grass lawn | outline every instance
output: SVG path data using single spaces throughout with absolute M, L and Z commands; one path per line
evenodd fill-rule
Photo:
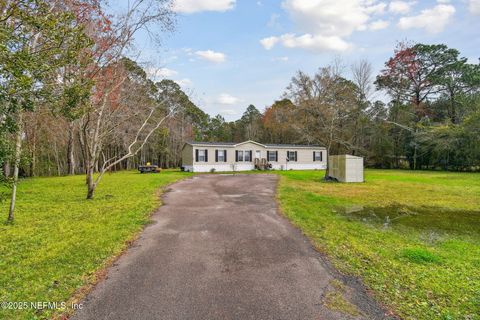
M 405 319 L 480 319 L 480 174 L 383 170 L 366 170 L 366 183 L 357 184 L 326 183 L 322 181 L 324 171 L 298 171 L 274 172 L 281 176 L 278 197 L 284 213 L 313 240 L 317 247 L 328 255 L 337 268 L 346 273 L 358 276 L 373 290 L 379 300 Z M 98 272 L 125 248 L 127 244 L 149 220 L 149 214 L 160 204 L 156 191 L 164 186 L 191 174 L 164 170 L 161 174 L 142 175 L 135 172 L 125 172 L 107 175 L 99 187 L 94 201 L 85 200 L 84 176 L 27 179 L 20 183 L 15 225 L 0 224 L 0 301 L 38 301 L 61 302 L 68 301 L 83 285 L 94 282 Z M 49 319 L 56 310 L 5 310 L 0 308 L 0 319 Z M 9 203 L 4 202 L 0 206 L 5 220 Z
M 278 198 L 284 214 L 306 234 L 322 252 L 326 253 L 337 268 L 343 272 L 361 277 L 368 287 L 372 289 L 379 300 L 404 319 L 480 319 L 480 174 L 468 173 L 420 172 L 389 170 L 366 170 L 366 183 L 358 184 L 328 183 L 322 182 L 324 171 L 298 171 L 278 172 L 281 176 Z
M 140 174 L 136 172 L 124 172 L 106 175 L 99 186 L 94 200 L 85 200 L 86 192 L 84 176 L 26 179 L 19 184 L 15 225 L 0 224 L 0 301 L 36 301 L 61 302 L 68 301 L 79 288 L 95 280 L 96 272 L 107 264 L 110 259 L 121 252 L 135 235 L 149 220 L 149 215 L 160 203 L 157 191 L 161 187 L 185 177 L 190 174 L 170 171 L 164 171 L 159 174 Z M 0 308 L 0 319 L 40 319 L 49 318 L 55 310 L 46 309 L 36 312 L 32 309 L 22 310 L 6 310 Z M 9 202 L 0 203 L 1 220 L 6 220 Z

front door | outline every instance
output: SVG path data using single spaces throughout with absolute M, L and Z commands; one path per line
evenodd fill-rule
M 261 151 L 260 150 L 256 150 L 255 153 L 255 158 L 256 158 L 260 159 L 261 157 Z

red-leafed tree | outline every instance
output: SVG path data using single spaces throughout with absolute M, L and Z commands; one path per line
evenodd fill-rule
M 400 42 L 394 51 L 394 55 L 385 63 L 385 67 L 377 77 L 376 81 L 377 89 L 384 90 L 395 100 L 402 103 L 411 103 L 414 107 L 414 111 L 417 117 L 421 118 L 429 114 L 424 103 L 431 97 L 439 93 L 442 89 L 436 79 L 440 77 L 456 63 L 457 63 L 459 54 L 457 50 L 448 48 L 446 45 L 435 45 L 413 44 L 405 42 Z
M 443 89 L 439 80 L 443 78 L 447 71 L 453 68 L 454 65 L 458 63 L 458 51 L 450 48 L 443 44 L 437 45 L 412 44 L 404 42 L 400 42 L 397 46 L 392 57 L 386 62 L 385 67 L 386 67 L 376 79 L 377 89 L 384 90 L 392 97 L 395 102 L 402 104 L 411 105 L 412 109 L 413 123 L 399 123 L 391 121 L 389 122 L 412 133 L 413 140 L 409 143 L 413 146 L 413 169 L 417 168 L 418 148 L 418 141 L 420 123 L 428 120 L 432 113 L 427 102 L 430 98 L 439 94 Z
M 422 74 L 421 61 L 420 62 L 414 45 L 404 42 L 399 43 L 394 51 L 394 56 L 389 59 L 385 64 L 385 69 L 382 70 L 376 81 L 377 88 L 386 90 L 393 99 L 402 102 L 411 102 L 415 107 L 417 113 L 421 112 L 420 104 L 428 97 L 432 90 L 432 85 L 426 74 Z

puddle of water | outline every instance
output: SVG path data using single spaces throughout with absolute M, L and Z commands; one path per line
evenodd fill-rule
M 468 235 L 478 237 L 480 236 L 480 211 L 473 211 L 451 210 L 433 207 L 413 207 L 396 205 L 385 207 L 367 207 L 358 206 L 337 207 L 332 210 L 350 220 L 359 221 L 383 229 L 393 229 L 401 227 L 407 227 L 418 230 L 423 232 L 423 236 L 427 241 L 432 242 L 438 240 L 443 235 L 447 234 Z

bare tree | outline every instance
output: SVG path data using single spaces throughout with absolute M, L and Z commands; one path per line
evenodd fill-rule
M 370 110 L 371 106 L 371 101 L 374 90 L 373 83 L 374 78 L 372 65 L 368 60 L 364 59 L 358 61 L 351 66 L 352 80 L 357 90 L 357 101 L 356 105 L 357 107 L 353 112 L 356 114 L 354 118 L 353 138 L 353 143 L 352 154 L 356 155 L 359 152 L 365 153 L 364 147 L 365 143 L 364 141 L 366 130 L 368 130 L 369 123 L 369 119 L 367 114 Z
M 353 82 L 357 85 L 359 92 L 360 98 L 363 103 L 369 101 L 374 88 L 373 85 L 374 79 L 373 72 L 373 68 L 371 64 L 368 60 L 363 59 L 358 61 L 351 66 L 352 77 Z
M 135 113 L 135 117 L 142 116 L 143 120 L 139 126 L 134 131 L 134 136 L 127 147 L 126 151 L 122 156 L 115 155 L 108 159 L 103 153 L 103 147 L 110 134 L 114 132 L 114 127 L 121 124 L 118 120 L 110 121 L 115 117 L 111 111 L 107 114 L 105 107 L 101 108 L 99 117 L 94 121 L 95 126 L 92 132 L 89 125 L 91 119 L 87 116 L 82 119 L 82 143 L 86 151 L 87 189 L 87 199 L 92 199 L 97 186 L 105 173 L 113 167 L 127 159 L 133 157 L 141 151 L 154 132 L 162 126 L 166 120 L 173 116 L 177 109 L 177 105 L 165 108 L 161 101 L 152 106 L 145 116 Z M 98 167 L 98 175 L 94 178 L 94 173 Z M 167 108 L 163 115 L 157 115 Z M 99 164 L 100 160 L 104 163 Z
M 298 109 L 296 127 L 307 142 L 321 144 L 325 146 L 329 155 L 333 150 L 338 151 L 342 149 L 348 150 L 352 148 L 352 132 L 348 129 L 352 122 L 351 109 L 355 108 L 356 100 L 355 86 L 349 81 L 345 79 L 338 73 L 340 69 L 337 64 L 322 68 L 312 77 L 302 72 L 298 72 L 287 89 L 286 95 L 291 98 Z M 328 176 L 328 167 L 325 175 Z

